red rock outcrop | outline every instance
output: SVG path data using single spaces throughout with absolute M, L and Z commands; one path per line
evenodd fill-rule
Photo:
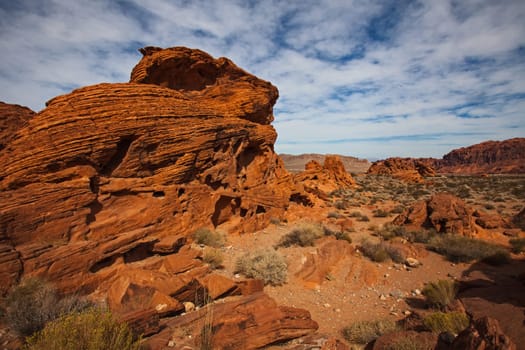
M 44 110 L 34 116 L 0 154 L 0 236 L 3 285 L 8 287 L 20 274 L 22 261 L 25 274 L 46 276 L 67 290 L 95 286 L 101 270 L 132 262 L 159 253 L 176 253 L 186 236 L 200 226 L 216 227 L 230 220 L 236 221 L 235 230 L 253 230 L 265 226 L 271 217 L 282 217 L 292 193 L 292 179 L 273 150 L 276 132 L 270 124 L 273 119 L 272 108 L 278 96 L 277 88 L 239 68 L 226 58 L 215 59 L 202 51 L 183 48 L 159 49 L 146 47 L 143 59 L 133 70 L 130 83 L 102 84 L 81 88 L 50 100 Z
M 423 182 L 424 177 L 435 176 L 435 171 L 432 165 L 432 161 L 428 159 L 397 158 L 396 158 L 390 158 L 372 163 L 366 174 L 391 176 L 409 182 Z
M 197 311 L 165 321 L 165 328 L 162 332 L 148 340 L 147 344 L 153 349 L 167 349 L 170 341 L 181 348 L 185 345 L 194 346 L 201 343 L 202 335 L 201 330 L 207 326 L 212 330 L 210 343 L 213 349 L 259 349 L 276 342 L 281 342 L 309 334 L 318 329 L 317 323 L 311 319 L 308 311 L 290 307 L 278 306 L 275 301 L 263 293 L 256 293 L 251 295 L 239 297 L 220 303 L 211 304 Z M 176 336 L 181 329 L 194 330 L 191 339 L 195 339 L 196 344 L 192 342 L 188 343 L 188 335 Z
M 0 151 L 13 139 L 15 138 L 16 131 L 25 126 L 29 120 L 35 115 L 35 112 L 28 108 L 19 105 L 9 104 L 0 101 Z
M 460 333 L 454 341 L 452 345 L 452 349 L 457 350 L 515 350 L 517 349 L 516 345 L 508 336 L 504 334 L 499 325 L 498 321 L 489 317 L 485 317 L 478 319 L 468 328 Z
M 473 212 L 460 198 L 448 193 L 437 193 L 426 201 L 418 201 L 399 215 L 393 220 L 393 224 L 406 226 L 410 229 L 416 230 L 421 228 L 434 229 L 439 233 L 454 233 L 469 236 L 476 234 L 478 229 L 473 216 Z
M 285 168 L 289 171 L 293 173 L 298 173 L 304 171 L 305 165 L 309 162 L 313 160 L 321 164 L 322 164 L 327 156 L 332 156 L 334 155 L 316 154 L 302 154 L 298 155 L 284 154 L 278 154 L 283 161 Z M 352 173 L 365 173 L 369 168 L 371 164 L 368 160 L 349 156 L 339 155 L 335 155 L 340 159 L 344 166 L 347 172 Z
M 480 174 L 498 174 L 525 173 L 525 138 L 515 138 L 502 141 L 489 141 L 467 147 L 456 149 L 443 156 L 443 160 L 438 160 L 437 165 L 437 170 L 441 173 Z
M 342 162 L 337 156 L 326 156 L 323 166 L 314 160 L 308 162 L 305 166 L 305 171 L 294 175 L 294 180 L 298 183 L 304 186 L 305 191 L 323 199 L 327 199 L 329 193 L 337 189 L 353 188 L 357 184 L 350 174 L 346 171 Z

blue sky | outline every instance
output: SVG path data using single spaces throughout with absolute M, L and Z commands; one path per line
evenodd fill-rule
M 420 1 L 398 0 L 237 1 L 117 0 L 0 0 L 0 100 L 29 106 L 36 111 L 41 110 L 48 99 L 78 87 L 103 82 L 128 82 L 130 71 L 141 57 L 136 49 L 149 45 L 164 47 L 185 46 L 201 49 L 216 57 L 226 56 L 243 68 L 276 85 L 280 91 L 280 98 L 275 108 L 275 126 L 279 135 L 275 151 L 282 153 L 336 153 L 374 159 L 396 156 L 441 156 L 452 149 L 491 139 L 496 140 L 525 136 L 525 0 L 434 0 Z

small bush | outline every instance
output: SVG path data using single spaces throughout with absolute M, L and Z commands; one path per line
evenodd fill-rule
M 430 331 L 436 333 L 449 332 L 455 334 L 457 334 L 466 328 L 469 324 L 469 319 L 467 315 L 463 313 L 459 312 L 451 312 L 449 313 L 437 312 L 426 316 L 423 320 L 423 325 Z
M 369 222 L 370 220 L 368 216 L 367 215 L 363 215 L 358 218 L 357 219 L 358 221 L 363 222 Z
M 492 210 L 496 208 L 495 207 L 493 204 L 488 203 L 484 205 L 484 208 L 488 210 Z
M 200 228 L 194 232 L 194 238 L 196 243 L 201 244 L 212 247 L 218 248 L 224 246 L 224 239 L 223 235 L 215 231 L 212 231 L 206 228 Z
M 391 214 L 400 214 L 404 212 L 404 207 L 400 205 L 398 206 L 397 206 L 390 211 Z M 403 191 L 404 193 L 404 190 L 400 190 Z
M 222 264 L 224 259 L 221 250 L 213 248 L 209 248 L 204 251 L 203 257 L 203 261 L 210 265 L 211 269 L 217 269 L 222 267 Z
M 285 260 L 276 250 L 262 250 L 251 254 L 246 254 L 240 257 L 236 262 L 236 272 L 244 274 L 246 277 L 264 280 L 264 284 L 280 285 L 286 282 L 287 276 L 287 265 Z
M 275 225 L 279 225 L 281 224 L 281 220 L 277 217 L 271 217 L 269 221 L 270 221 L 271 224 Z
M 481 261 L 490 265 L 497 266 L 503 265 L 505 264 L 509 264 L 512 260 L 509 252 L 505 250 L 500 250 L 495 253 L 484 258 Z
M 402 252 L 398 249 L 388 244 L 382 243 L 373 243 L 365 239 L 361 244 L 361 249 L 363 254 L 375 262 L 383 262 L 389 259 L 393 260 L 394 262 L 401 263 L 405 261 L 405 258 Z
M 38 278 L 29 278 L 24 280 L 17 286 L 11 290 L 6 299 L 6 320 L 9 325 L 14 331 L 23 336 L 28 336 L 42 329 L 46 323 L 55 319 L 64 314 L 84 309 L 92 305 L 87 301 L 79 298 L 75 296 L 71 296 L 61 299 L 56 290 L 52 285 Z
M 457 235 L 446 235 L 442 236 L 437 236 L 429 242 L 429 248 L 447 257 L 450 261 L 457 262 L 468 262 L 485 259 L 498 254 L 501 256 L 505 255 L 505 249 L 499 246 L 483 241 Z
M 513 253 L 518 254 L 525 251 L 525 238 L 514 238 L 509 240 L 509 244 L 511 245 L 511 249 Z
M 341 218 L 342 216 L 343 215 L 337 212 L 329 212 L 327 215 L 328 218 Z
M 324 235 L 323 229 L 320 225 L 309 223 L 303 223 L 293 228 L 289 233 L 282 237 L 277 246 L 280 247 L 288 247 L 294 245 L 302 246 L 303 247 L 309 246 L 313 246 L 316 240 Z
M 352 218 L 360 218 L 362 216 L 361 212 L 357 211 L 354 211 L 352 212 L 348 215 Z
M 63 349 L 74 350 L 136 350 L 140 349 L 140 345 L 138 341 L 134 341 L 132 332 L 126 324 L 117 322 L 109 312 L 91 308 L 84 311 L 65 315 L 47 324 L 43 330 L 38 332 L 29 338 L 27 340 L 26 350 L 38 350 L 42 349 L 51 350 L 59 350 Z
M 373 216 L 376 217 L 388 217 L 389 215 L 390 214 L 386 211 L 382 209 L 377 209 L 373 211 Z
M 456 282 L 449 280 L 439 280 L 435 282 L 432 282 L 425 286 L 422 292 L 426 299 L 427 303 L 430 307 L 435 307 L 444 311 L 448 305 L 455 299 L 458 289 Z
M 345 339 L 351 343 L 366 344 L 380 337 L 381 335 L 389 333 L 397 330 L 397 326 L 394 321 L 386 320 L 377 320 L 375 321 L 367 321 L 355 322 L 350 327 L 346 327 L 342 330 L 342 334 Z
M 396 339 L 391 343 L 386 345 L 385 350 L 427 350 L 435 348 L 435 342 L 430 339 L 421 337 L 419 338 L 413 335 L 407 335 L 409 336 Z

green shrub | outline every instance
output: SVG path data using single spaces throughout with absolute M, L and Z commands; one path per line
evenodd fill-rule
M 82 312 L 78 312 L 66 315 L 59 318 L 46 324 L 45 328 L 27 339 L 26 350 L 61 350 L 65 349 L 72 350 L 136 350 L 140 349 L 139 341 L 134 341 L 132 332 L 125 323 L 120 323 L 114 319 L 111 313 L 94 308 L 90 308 Z
M 390 214 L 386 211 L 382 209 L 377 209 L 373 211 L 373 216 L 376 217 L 388 217 L 389 215 Z
M 456 282 L 449 280 L 439 280 L 435 282 L 431 282 L 425 286 L 422 292 L 426 299 L 428 305 L 443 310 L 455 299 L 458 289 Z
M 352 218 L 360 218 L 362 215 L 362 213 L 358 211 L 354 211 L 352 212 L 348 215 Z
M 399 205 L 397 206 L 390 211 L 391 214 L 400 214 L 404 212 L 404 207 L 401 205 Z M 401 192 L 404 192 L 404 189 L 402 189 Z
M 92 304 L 75 296 L 71 296 L 61 299 L 55 288 L 50 284 L 38 278 L 29 278 L 24 280 L 10 291 L 6 299 L 6 312 L 5 317 L 8 324 L 14 331 L 23 336 L 28 336 L 42 329 L 46 323 L 59 317 L 64 314 L 84 309 Z
M 277 245 L 279 247 L 288 247 L 294 245 L 303 246 L 301 247 L 309 246 L 313 246 L 316 240 L 324 235 L 323 228 L 319 225 L 311 223 L 304 223 L 295 227 L 287 234 L 283 236 Z
M 363 215 L 358 218 L 357 219 L 358 221 L 363 222 L 369 222 L 370 220 L 368 216 L 367 215 Z
M 435 342 L 425 337 L 418 337 L 414 335 L 408 335 L 408 336 L 400 338 L 394 340 L 389 344 L 386 345 L 385 350 L 429 350 L 435 348 Z
M 342 334 L 345 339 L 351 343 L 366 344 L 376 339 L 382 335 L 392 332 L 397 330 L 398 328 L 395 322 L 390 320 L 377 320 L 375 321 L 364 321 L 356 322 L 342 330 Z
M 486 257 L 481 260 L 481 261 L 490 265 L 497 266 L 503 265 L 505 264 L 509 264 L 512 260 L 509 252 L 507 251 L 502 249 L 493 254 Z
M 379 243 L 373 243 L 367 240 L 363 240 L 361 244 L 361 249 L 363 254 L 375 262 L 383 262 L 389 259 L 393 260 L 394 262 L 401 263 L 405 261 L 405 257 L 401 251 L 397 248 L 383 242 Z
M 223 260 L 224 260 L 222 251 L 218 249 L 213 248 L 209 248 L 204 250 L 203 259 L 203 261 L 210 265 L 211 269 L 217 269 L 222 267 Z
M 263 280 L 265 284 L 280 285 L 286 282 L 287 276 L 287 265 L 285 259 L 277 251 L 268 249 L 255 252 L 252 254 L 249 253 L 242 256 L 236 261 L 236 272 L 243 274 L 247 277 Z
M 511 244 L 511 249 L 513 253 L 518 254 L 525 251 L 525 238 L 514 238 L 509 240 L 510 246 Z
M 468 262 L 485 259 L 498 254 L 501 256 L 505 255 L 505 249 L 499 246 L 483 241 L 472 238 L 465 237 L 457 235 L 446 235 L 442 236 L 435 236 L 429 243 L 429 248 L 447 257 L 450 261 L 457 262 Z
M 342 216 L 343 215 L 337 212 L 329 212 L 327 215 L 328 218 L 341 218 Z
M 469 319 L 467 315 L 463 313 L 459 312 L 451 312 L 449 313 L 437 312 L 431 314 L 427 316 L 423 319 L 423 325 L 430 331 L 436 333 L 449 332 L 455 334 L 457 334 L 466 328 L 469 324 Z
M 206 228 L 199 228 L 194 233 L 194 238 L 196 243 L 212 247 L 218 248 L 224 246 L 224 236 L 216 231 L 212 231 Z

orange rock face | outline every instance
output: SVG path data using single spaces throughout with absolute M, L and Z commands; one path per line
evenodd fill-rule
M 471 208 L 470 210 L 461 199 L 449 193 L 437 193 L 426 201 L 419 201 L 399 215 L 393 220 L 393 224 L 406 226 L 411 229 L 430 228 L 434 229 L 439 233 L 454 233 L 469 236 L 476 234 L 478 230 Z
M 438 172 L 443 173 L 478 174 L 488 174 L 525 173 L 525 138 L 514 138 L 503 141 L 489 141 L 467 147 L 454 150 L 443 156 L 443 159 L 438 161 Z
M 131 262 L 138 253 L 146 257 L 158 253 L 175 253 L 189 233 L 201 226 L 216 227 L 228 221 L 234 222 L 233 230 L 248 231 L 265 226 L 271 217 L 282 217 L 291 195 L 292 179 L 273 150 L 276 134 L 270 123 L 273 119 L 272 108 L 278 96 L 277 88 L 238 68 L 228 59 L 215 59 L 202 51 L 183 48 L 165 49 L 145 48 L 143 60 L 133 69 L 130 83 L 102 84 L 81 88 L 53 99 L 21 129 L 0 154 L 0 253 L 3 287 L 8 286 L 19 277 L 23 261 L 25 274 L 42 275 L 59 283 L 64 289 L 78 289 L 86 285 L 94 286 L 105 267 Z
M 35 112 L 30 109 L 26 107 L 0 102 L 0 151 L 4 148 L 9 141 L 15 138 L 16 131 L 26 125 L 29 120 L 35 115 Z
M 424 177 L 435 176 L 435 171 L 432 166 L 432 161 L 425 159 L 399 158 L 387 158 L 389 159 L 377 161 L 372 164 L 366 174 L 382 175 L 391 176 L 409 182 L 423 182 Z
M 346 171 L 342 162 L 337 156 L 326 156 L 323 166 L 316 161 L 312 160 L 305 165 L 305 171 L 294 176 L 295 181 L 303 185 L 305 190 L 305 191 L 323 199 L 326 199 L 329 193 L 337 189 L 344 188 L 351 188 L 357 184 L 350 174 Z

